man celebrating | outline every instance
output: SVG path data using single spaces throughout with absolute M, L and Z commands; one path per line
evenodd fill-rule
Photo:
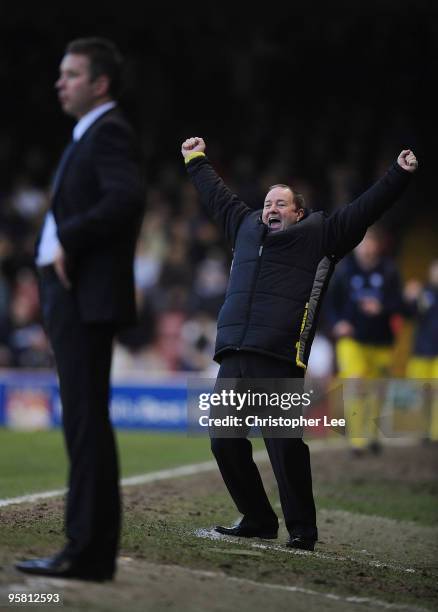
M 36 261 L 39 271 L 43 317 L 56 359 L 63 412 L 63 425 L 70 466 L 66 514 L 67 545 L 60 553 L 52 557 L 21 562 L 16 565 L 23 572 L 59 577 L 104 580 L 113 578 L 120 530 L 120 508 L 117 453 L 108 410 L 112 345 L 116 331 L 123 325 L 132 323 L 135 317 L 133 261 L 136 240 L 142 217 L 144 199 L 134 133 L 118 109 L 115 101 L 120 83 L 121 58 L 115 46 L 108 40 L 91 38 L 73 41 L 68 45 L 60 66 L 60 74 L 56 86 L 63 111 L 77 120 L 72 141 L 65 151 L 57 170 L 52 189 L 52 204 L 45 220 L 37 251 Z
M 327 218 L 322 212 L 309 213 L 305 208 L 302 196 L 285 184 L 273 185 L 266 196 L 263 211 L 253 211 L 227 188 L 206 157 L 203 138 L 187 138 L 181 149 L 189 175 L 201 198 L 203 205 L 223 231 L 233 250 L 234 259 L 225 301 L 219 314 L 215 358 L 220 364 L 218 378 L 303 378 L 314 335 L 320 304 L 336 262 L 360 242 L 368 228 L 394 203 L 405 188 L 418 164 L 412 151 L 404 150 L 383 178 L 350 204 L 339 209 Z M 215 527 L 219 533 L 235 536 L 277 538 L 278 519 L 268 499 L 252 455 L 252 446 L 247 438 L 215 438 L 211 440 L 212 450 L 227 488 L 243 518 L 235 527 Z M 278 485 L 285 523 L 290 535 L 288 546 L 313 551 L 317 538 L 316 516 L 312 490 L 309 450 L 301 438 L 266 438 L 265 443 Z

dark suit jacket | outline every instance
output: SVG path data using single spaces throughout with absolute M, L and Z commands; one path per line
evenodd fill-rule
M 68 268 L 72 283 L 72 291 L 78 302 L 81 317 L 84 322 L 114 322 L 119 325 L 132 323 L 135 319 L 135 303 L 133 269 L 133 258 L 144 207 L 144 190 L 139 168 L 139 157 L 133 131 L 118 109 L 112 109 L 98 118 L 83 135 L 76 145 L 67 163 L 53 197 L 53 210 L 58 229 L 58 236 L 68 258 Z

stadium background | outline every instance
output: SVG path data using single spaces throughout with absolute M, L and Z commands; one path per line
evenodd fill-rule
M 116 41 L 127 61 L 126 88 L 122 104 L 142 140 L 147 187 L 147 210 L 136 265 L 141 324 L 121 337 L 114 360 L 115 376 L 124 383 L 148 382 L 161 403 L 170 380 L 175 418 L 181 419 L 186 373 L 213 375 L 211 356 L 216 314 L 222 300 L 230 262 L 220 235 L 201 212 L 195 194 L 187 181 L 179 151 L 181 141 L 191 134 L 205 137 L 210 158 L 228 183 L 253 207 L 260 206 L 268 184 L 289 181 L 304 193 L 310 207 L 330 211 L 347 202 L 378 178 L 403 147 L 413 148 L 421 163 L 415 184 L 383 221 L 387 237 L 386 251 L 396 256 L 404 279 L 426 279 L 427 265 L 436 256 L 437 214 L 435 199 L 435 135 L 438 17 L 432 2 L 382 1 L 351 10 L 346 2 L 333 2 L 329 7 L 268 4 L 260 8 L 218 3 L 144 7 L 132 4 L 79 5 L 50 7 L 18 4 L 0 7 L 1 136 L 0 141 L 0 363 L 0 421 L 5 419 L 5 393 L 17 425 L 47 425 L 46 408 L 50 402 L 54 425 L 59 424 L 59 409 L 53 378 L 44 373 L 54 365 L 41 326 L 33 261 L 33 241 L 47 205 L 47 187 L 60 154 L 71 133 L 72 121 L 61 114 L 53 87 L 66 41 L 79 36 L 102 35 Z M 154 600 L 172 610 L 202 595 L 202 583 L 183 583 L 171 566 L 218 570 L 228 575 L 324 591 L 430 605 L 437 601 L 433 571 L 437 537 L 436 447 L 388 448 L 384 454 L 353 466 L 343 449 L 314 455 L 316 501 L 320 514 L 322 557 L 283 560 L 276 552 L 257 553 L 247 545 L 240 554 L 223 542 L 194 541 L 192 528 L 236 517 L 216 472 L 183 480 L 125 490 L 125 516 L 120 581 L 105 590 L 65 591 L 67 610 L 81 602 L 93 609 L 118 609 L 121 596 L 131 593 L 131 609 L 154 609 Z M 65 461 L 60 432 L 17 432 L 0 429 L 1 498 L 59 488 L 65 483 Z M 4 508 L 0 516 L 3 540 L 0 549 L 0 597 L 17 578 L 10 566 L 16 558 L 48 552 L 63 541 L 61 504 L 58 499 Z M 209 459 L 206 440 L 118 432 L 123 476 Z M 224 598 L 224 609 L 269 609 L 269 602 L 252 599 L 249 592 L 235 593 L 227 582 L 216 599 Z M 402 375 L 410 347 L 411 326 L 402 325 L 394 374 Z M 295 609 L 329 609 L 329 600 L 300 604 L 299 597 Z M 219 609 L 210 590 L 198 609 Z M 150 579 L 165 583 L 166 599 L 145 582 Z M 129 558 L 138 561 L 142 574 L 129 573 Z M 270 494 L 276 496 L 272 476 L 263 470 Z M 286 594 L 275 609 L 291 609 Z M 415 567 L 418 573 L 399 573 L 400 567 Z M 346 601 L 336 603 L 339 609 L 352 609 Z M 129 404 L 125 395 L 118 414 Z M 157 564 L 143 567 L 141 558 Z M 390 564 L 381 574 L 381 562 Z
M 109 3 L 104 15 L 89 5 L 83 15 L 73 9 L 8 7 L 1 16 L 2 137 L 0 147 L 1 176 L 0 195 L 0 366 L 35 367 L 51 365 L 40 331 L 35 279 L 31 273 L 34 237 L 47 205 L 47 187 L 56 162 L 72 130 L 72 121 L 60 112 L 53 86 L 66 41 L 77 36 L 99 34 L 115 39 L 127 59 L 126 88 L 122 103 L 142 139 L 147 186 L 147 212 L 137 260 L 137 284 L 142 313 L 140 327 L 122 338 L 125 347 L 114 367 L 167 371 L 205 370 L 210 362 L 215 317 L 224 294 L 230 254 L 223 248 L 221 237 L 200 211 L 195 194 L 187 182 L 179 152 L 181 140 L 191 134 L 204 136 L 211 159 L 229 184 L 252 206 L 259 207 L 268 185 L 279 181 L 290 182 L 304 192 L 309 206 L 329 211 L 348 201 L 379 177 L 403 147 L 411 147 L 420 159 L 421 173 L 415 185 L 383 220 L 388 232 L 387 252 L 397 255 L 405 280 L 414 276 L 423 280 L 434 249 L 436 222 L 434 161 L 436 142 L 432 127 L 436 103 L 437 17 L 422 4 L 385 2 L 352 14 L 333 8 L 332 14 L 290 9 L 290 13 L 253 11 L 216 5 L 189 10 L 179 6 L 168 14 L 157 6 L 143 13 L 133 6 L 121 13 Z

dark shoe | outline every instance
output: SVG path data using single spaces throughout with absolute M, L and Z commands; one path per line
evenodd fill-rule
M 241 523 L 231 527 L 216 526 L 215 531 L 221 534 L 231 536 L 248 538 L 255 537 L 266 539 L 276 539 L 278 536 L 278 526 L 264 526 L 249 524 Z
M 382 445 L 379 441 L 375 440 L 374 440 L 368 445 L 368 449 L 372 454 L 376 455 L 380 455 L 382 452 Z
M 301 536 L 291 535 L 286 545 L 287 547 L 297 549 L 310 551 L 314 551 L 316 540 L 312 538 L 308 538 Z
M 61 553 L 52 557 L 42 558 L 38 558 L 20 562 L 15 565 L 16 569 L 29 574 L 65 578 L 73 578 L 100 582 L 113 579 L 113 571 L 95 569 L 91 570 L 86 570 L 80 567 L 73 561 Z

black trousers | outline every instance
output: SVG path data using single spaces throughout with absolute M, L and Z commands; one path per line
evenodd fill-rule
M 63 552 L 83 569 L 113 571 L 118 548 L 120 525 L 120 505 L 118 460 L 113 430 L 109 418 L 110 372 L 113 340 L 115 332 L 114 325 L 106 323 L 86 324 L 81 321 L 73 293 L 62 286 L 53 269 L 44 269 L 40 276 L 40 287 L 41 303 L 45 325 L 54 353 L 58 372 L 63 415 L 63 429 L 69 461 L 69 476 L 65 523 L 68 542 Z
M 306 537 L 317 539 L 316 515 L 312 489 L 312 483 L 309 448 L 301 438 L 274 438 L 264 437 L 265 444 L 279 489 L 280 499 L 286 526 L 291 535 L 302 535 Z M 252 443 L 246 438 L 229 438 L 213 437 L 211 441 L 211 447 L 222 476 L 238 510 L 243 516 L 243 520 L 262 525 L 276 525 L 278 520 L 265 491 L 258 469 L 252 457 Z M 223 357 L 217 379 L 226 378 L 234 379 L 243 378 L 251 379 L 284 378 L 303 378 L 305 372 L 291 363 L 252 352 L 233 351 Z

